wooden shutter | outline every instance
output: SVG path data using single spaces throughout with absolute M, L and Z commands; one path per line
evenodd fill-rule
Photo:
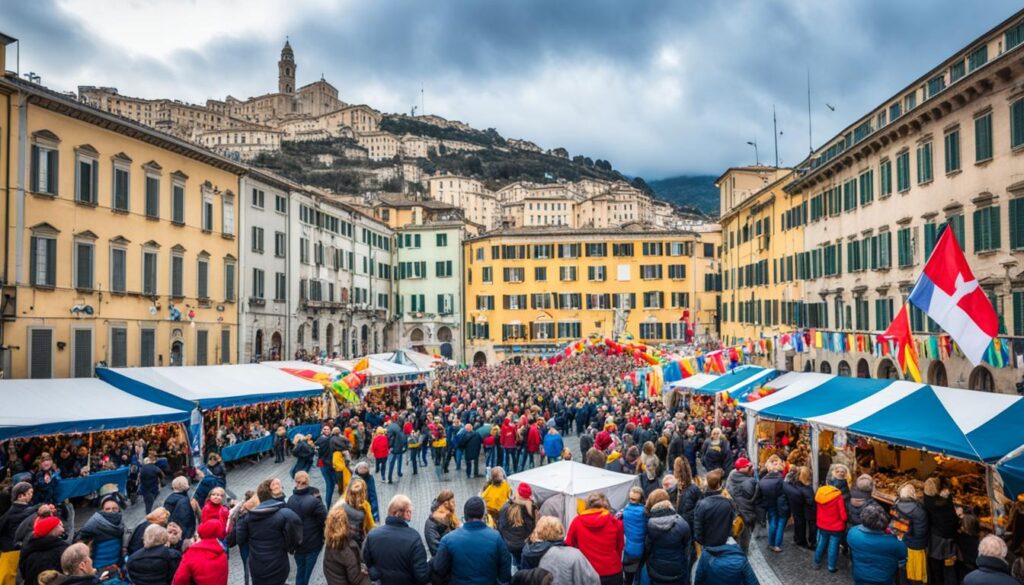
M 93 285 L 93 278 L 92 274 L 93 268 L 92 255 L 93 257 L 93 246 L 86 244 L 78 243 L 76 246 L 76 287 L 80 289 L 91 289 Z
M 30 332 L 30 340 L 29 342 L 31 354 L 30 365 L 30 378 L 36 379 L 52 377 L 52 356 L 53 334 L 52 330 L 46 329 L 32 329 Z
M 37 193 L 39 189 L 39 184 L 38 180 L 39 174 L 40 150 L 36 144 L 31 147 L 30 184 L 30 190 Z
M 92 350 L 93 346 L 91 329 L 73 329 L 73 353 L 74 365 L 72 375 L 76 378 L 81 378 L 92 377 L 93 373 L 92 361 Z
M 221 364 L 231 364 L 231 334 L 230 329 L 222 329 L 221 334 Z
M 155 364 L 154 353 L 155 355 L 155 330 L 151 329 L 142 329 L 140 337 L 140 366 L 145 367 L 153 367 Z
M 116 327 L 111 329 L 111 339 L 110 343 L 111 349 L 111 367 L 127 367 L 127 328 Z
M 46 150 L 46 154 L 48 158 L 48 169 L 47 167 L 48 178 L 47 193 L 54 194 L 58 193 L 58 170 L 59 154 L 56 149 Z
M 117 292 L 126 292 L 126 250 L 114 249 L 111 252 L 111 290 Z
M 196 365 L 208 365 L 208 330 L 196 330 Z

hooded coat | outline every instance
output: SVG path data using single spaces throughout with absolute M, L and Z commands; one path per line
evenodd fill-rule
M 303 531 L 302 521 L 285 503 L 277 500 L 268 500 L 261 503 L 242 518 L 237 526 L 236 539 L 239 545 L 249 544 L 249 563 L 253 585 L 282 585 L 287 581 L 290 571 L 289 554 L 294 554 L 300 545 Z
M 722 495 L 721 491 L 707 492 L 704 497 L 699 501 L 694 511 L 694 518 L 693 535 L 696 541 L 704 547 L 712 547 L 724 545 L 730 537 L 735 516 L 732 502 Z
M 816 524 L 818 529 L 833 532 L 845 532 L 846 528 L 847 514 L 843 493 L 837 487 L 826 485 L 818 489 L 815 495 L 816 511 Z
M 648 521 L 644 504 L 630 502 L 622 509 L 621 518 L 624 530 L 624 557 L 631 559 L 639 559 L 644 555 Z
M 500 535 L 481 521 L 468 521 L 460 528 L 446 535 L 442 538 L 436 554 L 431 562 L 431 570 L 438 575 L 451 577 L 448 582 L 452 585 L 494 585 L 498 583 L 508 583 L 511 577 L 511 557 L 505 543 Z
M 899 499 L 895 504 L 893 508 L 897 518 L 909 524 L 909 530 L 904 536 L 903 541 L 909 549 L 920 550 L 926 550 L 929 544 L 928 540 L 929 533 L 928 516 L 922 505 L 915 500 L 909 500 Z
M 326 548 L 324 553 L 323 568 L 324 576 L 327 582 L 332 585 L 372 585 L 367 574 L 363 572 L 358 545 L 350 540 L 339 549 Z
M 1003 559 L 985 556 L 979 556 L 977 560 L 977 569 L 968 574 L 964 579 L 963 585 L 1017 585 L 1017 580 L 1011 576 L 1009 567 Z
M 647 556 L 647 572 L 651 583 L 689 584 L 689 565 L 688 555 L 691 538 L 691 531 L 685 520 L 675 512 L 671 506 L 663 507 L 659 505 L 653 510 L 647 524 L 646 552 Z
M 182 538 L 185 539 L 191 538 L 195 533 L 196 529 L 196 516 L 189 497 L 187 490 L 182 492 L 175 492 L 167 496 L 162 506 L 170 513 L 169 521 L 177 524 L 182 529 Z
M 221 544 L 216 539 L 216 535 L 219 528 L 216 522 L 209 522 L 201 525 L 198 530 L 201 540 L 191 545 L 183 555 L 177 570 L 174 574 L 172 585 L 226 585 L 228 577 L 228 561 L 226 552 Z
M 599 576 L 591 564 L 581 552 L 573 547 L 563 546 L 552 546 L 540 559 L 538 568 L 548 571 L 553 577 L 551 585 L 599 585 L 601 581 Z
M 756 503 L 759 497 L 758 482 L 751 476 L 734 469 L 728 476 L 726 483 L 726 489 L 734 502 L 738 513 L 743 517 L 744 523 L 748 526 L 753 527 L 757 518 Z
M 848 516 L 851 526 L 857 526 L 862 524 L 860 517 L 861 512 L 866 505 L 874 500 L 869 492 L 865 492 L 854 487 L 850 489 L 850 497 L 847 505 Z
M 537 568 L 541 560 L 552 547 L 560 547 L 565 546 L 564 540 L 548 540 L 533 542 L 528 542 L 522 549 L 521 561 L 519 565 L 519 570 L 527 570 Z
M 591 564 L 600 577 L 622 573 L 622 555 L 624 548 L 624 533 L 622 522 L 615 518 L 609 511 L 598 508 L 583 510 L 571 523 L 566 536 L 566 544 L 579 549 Z
M 100 569 L 116 564 L 120 566 L 123 562 L 122 552 L 124 531 L 122 512 L 107 512 L 101 511 L 94 514 L 85 524 L 76 537 L 77 540 L 91 543 L 93 566 Z
M 323 548 L 324 540 L 324 528 L 327 516 L 327 509 L 319 495 L 312 492 L 312 488 L 307 487 L 302 489 L 296 488 L 287 501 L 287 507 L 296 514 L 301 523 L 301 543 L 296 549 L 296 554 L 303 554 L 315 552 Z

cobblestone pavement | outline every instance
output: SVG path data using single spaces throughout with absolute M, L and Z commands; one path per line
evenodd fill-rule
M 788 531 L 783 554 L 767 551 L 763 526 L 758 537 L 752 541 L 749 558 L 761 584 L 765 585 L 814 583 L 818 585 L 846 584 L 851 581 L 849 563 L 844 557 L 840 561 L 840 572 L 834 575 L 824 570 L 813 571 L 813 553 L 792 545 L 791 535 Z M 438 481 L 431 461 L 426 469 L 419 469 L 417 475 L 412 475 L 411 465 L 403 468 L 404 476 L 392 484 L 384 483 L 378 474 L 376 478 L 379 503 L 383 514 L 389 500 L 398 493 L 406 494 L 413 501 L 414 513 L 411 526 L 421 531 L 428 515 L 430 503 L 441 489 L 451 489 L 455 494 L 460 514 L 462 503 L 481 490 L 485 482 L 484 478 L 467 479 L 464 470 L 456 472 L 453 461 L 449 474 Z M 291 494 L 294 484 L 289 473 L 295 459 L 290 458 L 282 463 L 275 463 L 270 455 L 255 463 L 243 463 L 230 469 L 228 473 L 228 490 L 240 498 L 246 490 L 253 489 L 264 479 L 278 477 L 283 483 L 287 494 Z M 237 549 L 229 552 L 229 585 L 243 585 L 243 571 Z M 144 511 L 141 500 L 129 507 L 125 514 L 126 526 L 132 528 L 142 520 Z M 324 585 L 321 555 L 311 581 L 311 585 Z M 310 473 L 313 486 L 324 491 L 323 476 L 315 467 Z M 579 461 L 578 438 L 573 436 L 565 438 L 565 443 L 573 452 L 574 457 Z M 80 527 L 91 513 L 92 509 L 81 509 L 76 516 L 76 526 Z M 157 500 L 158 505 L 171 492 L 166 486 Z M 481 464 L 480 474 L 486 473 Z

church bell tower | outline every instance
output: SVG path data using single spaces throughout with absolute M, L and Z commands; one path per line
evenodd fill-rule
M 281 53 L 281 58 L 278 63 L 279 71 L 279 84 L 278 89 L 279 93 L 290 94 L 294 93 L 295 89 L 295 85 L 296 65 L 294 59 L 294 53 L 287 39 Z

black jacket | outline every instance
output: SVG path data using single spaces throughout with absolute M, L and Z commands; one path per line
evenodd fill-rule
M 33 584 L 38 582 L 38 575 L 46 570 L 52 570 L 61 571 L 61 556 L 63 552 L 69 545 L 64 539 L 49 535 L 39 538 L 31 538 L 23 546 L 20 555 L 19 567 L 24 583 Z
M 162 506 L 170 513 L 169 521 L 178 524 L 182 531 L 182 539 L 186 539 L 190 538 L 194 535 L 196 528 L 196 515 L 191 503 L 188 492 L 175 492 L 167 496 Z
M 699 488 L 695 484 L 690 484 L 685 490 L 677 491 L 677 497 L 676 508 L 679 514 L 686 520 L 688 525 L 692 528 L 694 524 L 694 513 L 697 505 L 703 496 Z
M 295 489 L 292 496 L 287 500 L 287 507 L 298 516 L 302 524 L 301 544 L 296 549 L 296 554 L 307 553 L 320 550 L 324 543 L 324 530 L 327 514 L 327 509 L 319 494 L 314 495 L 312 489 L 308 487 L 303 489 Z
M 299 460 L 299 465 L 311 462 L 315 454 L 313 447 L 308 444 L 308 442 L 302 441 L 292 449 L 291 454 Z
M 929 533 L 928 516 L 922 505 L 915 501 L 897 500 L 894 509 L 896 516 L 910 525 L 908 533 L 904 536 L 903 541 L 909 549 L 924 550 L 928 548 L 928 537 Z
M 529 514 L 525 508 L 521 511 L 523 520 L 522 526 L 516 527 L 511 524 L 508 517 L 508 514 L 514 506 L 522 506 L 513 502 L 507 502 L 499 511 L 497 526 L 499 532 L 505 542 L 509 552 L 515 555 L 521 552 L 525 544 L 527 539 L 533 531 L 536 522 L 534 517 Z
M 704 547 L 723 546 L 731 535 L 733 522 L 735 515 L 732 502 L 721 495 L 721 491 L 707 493 L 698 503 L 694 512 L 693 538 Z
M 763 509 L 788 513 L 789 508 L 788 499 L 785 493 L 783 485 L 783 479 L 781 473 L 777 471 L 767 472 L 758 482 L 759 506 Z
M 444 522 L 440 522 L 432 515 L 427 518 L 424 527 L 424 538 L 426 542 L 427 548 L 431 556 L 435 555 L 441 539 L 441 538 L 452 530 L 451 524 Z
M 330 443 L 331 435 L 320 435 L 314 443 L 317 457 L 326 464 L 330 465 L 332 452 L 331 453 Z
M 669 470 L 673 470 L 674 463 L 677 457 L 685 457 L 684 448 L 684 440 L 682 435 L 678 433 L 674 433 L 668 447 L 666 466 Z
M 796 517 L 802 517 L 810 520 L 813 525 L 816 512 L 816 507 L 814 499 L 815 494 L 811 486 L 800 483 L 793 475 L 793 481 L 784 481 L 783 486 L 784 492 L 789 502 L 789 507 L 792 514 Z
M 0 552 L 5 552 L 16 550 L 15 541 L 15 535 L 18 528 L 24 519 L 35 514 L 38 506 L 14 502 L 3 517 L 0 523 Z
M 170 585 L 182 557 L 182 553 L 166 546 L 155 546 L 151 548 L 143 548 L 130 555 L 127 560 L 126 567 L 129 581 L 134 585 Z
M 151 523 L 144 519 L 133 529 L 126 548 L 127 552 L 126 554 L 130 555 L 144 548 L 144 535 L 145 531 Z
M 380 581 L 382 585 L 425 585 L 430 582 L 430 567 L 426 559 L 426 551 L 420 536 L 415 529 L 410 528 L 405 521 L 396 517 L 388 516 L 383 525 L 373 530 L 368 534 L 363 547 L 363 560 L 367 567 L 371 581 Z
M 684 519 L 671 509 L 655 509 L 648 520 L 645 548 L 648 574 L 652 583 L 689 583 L 689 565 L 688 555 L 691 535 L 690 528 Z
M 847 513 L 851 526 L 856 526 L 862 524 L 861 517 L 861 512 L 866 505 L 874 500 L 869 492 L 864 492 L 854 487 L 850 491 L 850 498 L 847 504 Z
M 520 571 L 538 568 L 540 561 L 550 548 L 560 546 L 564 546 L 564 541 L 560 540 L 544 540 L 546 541 L 531 542 L 526 544 L 522 550 L 521 561 L 519 567 Z
M 294 553 L 301 543 L 303 524 L 299 517 L 282 502 L 277 500 L 268 500 L 261 503 L 247 514 L 241 518 L 237 527 L 236 540 L 239 545 L 250 545 L 249 564 L 253 585 L 284 585 L 288 578 L 290 570 L 289 554 Z
M 959 529 L 959 521 L 952 503 L 949 499 L 935 496 L 926 496 L 924 498 L 924 507 L 928 517 L 928 524 L 931 534 L 946 539 L 952 539 L 956 537 Z
M 758 482 L 752 477 L 734 469 L 729 475 L 725 486 L 734 503 L 737 510 L 743 518 L 746 525 L 753 527 L 757 517 L 756 504 L 759 498 Z
M 407 449 L 407 437 L 402 428 L 397 422 L 393 422 L 388 426 L 386 434 L 391 454 L 397 454 L 404 453 Z
M 479 459 L 479 457 L 482 445 L 482 438 L 478 432 L 473 431 L 468 433 L 463 442 L 464 456 L 469 460 Z
M 139 481 L 140 483 L 139 492 L 143 494 L 151 494 L 155 495 L 159 493 L 160 489 L 160 479 L 163 475 L 162 470 L 157 466 L 153 464 L 143 464 L 140 469 L 139 474 Z

